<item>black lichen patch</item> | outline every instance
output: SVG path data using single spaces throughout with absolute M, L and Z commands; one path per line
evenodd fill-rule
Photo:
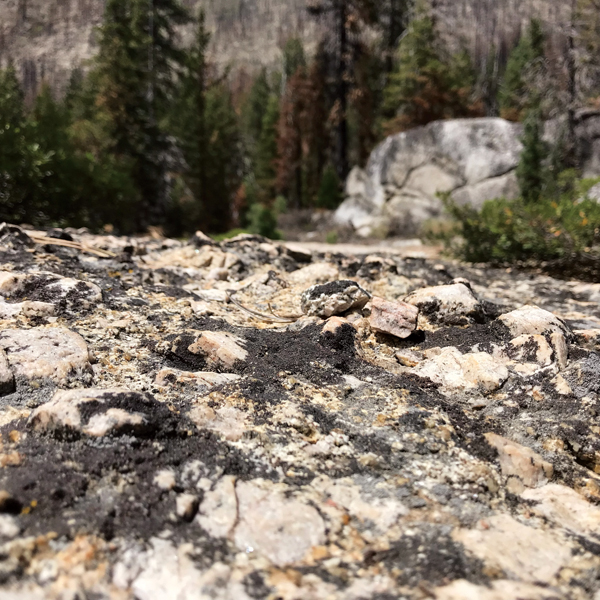
M 449 327 L 438 330 L 434 332 L 426 332 L 424 341 L 420 347 L 424 349 L 439 347 L 455 347 L 462 352 L 470 352 L 474 345 L 479 345 L 480 351 L 490 350 L 493 345 L 502 345 L 511 340 L 513 336 L 508 328 L 500 321 L 492 321 L 491 323 L 483 324 L 474 324 L 466 328 L 454 327 Z
M 304 292 L 304 294 L 307 300 L 315 300 L 323 296 L 328 296 L 345 293 L 349 289 L 357 288 L 362 289 L 355 281 L 349 280 L 339 280 L 313 286 Z
M 173 512 L 175 504 L 174 492 L 166 492 L 153 483 L 157 471 L 168 468 L 178 471 L 188 462 L 200 461 L 204 475 L 215 478 L 225 473 L 246 481 L 259 477 L 277 480 L 278 476 L 268 467 L 246 456 L 208 431 L 200 431 L 181 414 L 175 420 L 162 420 L 150 440 L 126 436 L 115 438 L 59 440 L 49 436 L 22 435 L 22 441 L 14 448 L 22 457 L 21 465 L 3 471 L 0 486 L 25 507 L 31 507 L 30 513 L 21 515 L 25 535 L 33 535 L 53 531 L 71 538 L 81 532 L 98 533 L 109 539 L 114 535 L 139 537 L 146 540 L 169 526 L 168 515 Z M 25 430 L 25 424 L 13 425 L 10 429 Z M 191 483 L 190 492 L 199 493 Z M 9 431 L 2 431 L 5 440 Z M 181 522 L 178 527 L 189 527 Z
M 454 580 L 465 578 L 474 583 L 485 583 L 487 579 L 483 572 L 483 566 L 481 562 L 467 555 L 462 546 L 451 539 L 448 528 L 424 524 L 420 524 L 418 532 L 411 536 L 405 535 L 388 550 L 379 552 L 366 552 L 364 559 L 366 564 L 371 565 L 383 562 L 388 569 L 397 573 L 397 580 L 403 585 L 416 586 L 424 581 L 434 586 L 446 584 Z

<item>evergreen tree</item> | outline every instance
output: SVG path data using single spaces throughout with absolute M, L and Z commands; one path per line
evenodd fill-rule
M 338 207 L 342 199 L 339 179 L 335 170 L 331 165 L 327 165 L 323 172 L 321 182 L 318 193 L 317 202 L 317 206 L 321 208 L 334 209 Z
M 141 193 L 142 201 L 138 215 L 138 226 L 159 225 L 164 221 L 166 202 L 164 154 L 169 150 L 167 139 L 159 126 L 166 112 L 174 91 L 177 68 L 183 61 L 182 51 L 177 48 L 174 27 L 187 21 L 187 13 L 177 0 L 107 0 L 104 22 L 100 30 L 99 54 L 96 59 L 96 74 L 98 85 L 98 105 L 104 113 L 103 119 L 112 143 L 111 151 L 117 156 L 123 157 L 131 163 L 133 179 Z
M 513 120 L 519 120 L 530 109 L 539 102 L 541 94 L 540 85 L 546 85 L 546 82 L 541 81 L 545 68 L 545 38 L 540 21 L 533 19 L 526 33 L 521 38 L 509 57 L 499 93 L 499 103 L 502 116 Z
M 255 172 L 257 183 L 261 190 L 261 195 L 264 201 L 270 202 L 275 196 L 275 190 L 277 147 L 277 127 L 280 115 L 279 104 L 279 98 L 273 94 L 269 99 L 264 116 L 256 153 Z
M 179 140 L 187 165 L 185 179 L 195 198 L 194 208 L 188 207 L 188 217 L 184 227 L 189 231 L 198 228 L 211 232 L 221 232 L 227 230 L 231 221 L 231 203 L 240 183 L 241 162 L 240 149 L 240 135 L 237 116 L 233 106 L 231 95 L 224 82 L 214 77 L 212 73 L 213 69 L 205 58 L 210 38 L 205 26 L 204 12 L 200 11 L 195 43 L 189 52 L 176 101 L 173 105 L 169 119 L 171 130 Z
M 473 98 L 474 72 L 468 53 L 464 52 L 448 57 L 440 44 L 432 17 L 428 14 L 425 6 L 422 4 L 417 7 L 417 13 L 399 46 L 397 67 L 391 75 L 384 93 L 384 114 L 388 119 L 383 128 L 389 133 L 428 123 L 440 119 L 477 116 L 481 115 L 481 104 Z
M 286 78 L 287 79 L 291 78 L 300 68 L 304 68 L 306 65 L 306 58 L 303 44 L 300 39 L 293 37 L 286 42 L 283 52 L 283 62 L 284 66 L 283 71 Z
M 271 94 L 271 89 L 266 68 L 262 68 L 254 80 L 247 98 L 242 108 L 242 124 L 247 148 L 253 160 L 257 144 L 261 134 L 265 111 L 265 107 L 268 105 Z
M 546 145 L 542 138 L 542 122 L 540 113 L 537 109 L 531 111 L 525 122 L 524 130 L 524 134 L 522 138 L 523 150 L 517 170 L 517 176 L 520 188 L 522 198 L 528 203 L 532 203 L 539 200 L 543 190 L 545 178 L 544 169 L 544 162 L 548 155 L 548 150 Z

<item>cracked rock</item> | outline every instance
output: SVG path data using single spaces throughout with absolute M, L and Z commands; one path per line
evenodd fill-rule
M 409 337 L 416 328 L 419 309 L 414 305 L 402 302 L 396 302 L 388 301 L 378 297 L 373 297 L 371 304 L 370 326 L 374 331 L 391 335 L 403 339 Z
M 302 311 L 309 316 L 316 316 L 324 318 L 328 318 L 334 315 L 342 314 L 352 309 L 359 309 L 364 307 L 370 298 L 369 294 L 354 281 L 346 280 L 339 280 L 325 284 L 312 286 L 302 293 L 301 302 Z

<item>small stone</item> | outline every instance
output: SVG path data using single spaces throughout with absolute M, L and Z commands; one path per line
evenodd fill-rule
M 218 281 L 227 281 L 229 276 L 229 270 L 224 268 L 215 268 L 210 270 L 206 278 L 209 280 Z
M 234 538 L 235 543 L 240 550 L 248 553 L 257 552 L 263 555 L 279 568 L 302 560 L 314 546 L 324 545 L 325 539 L 325 523 L 315 508 L 298 500 L 286 498 L 283 494 L 269 489 L 264 489 L 255 482 L 237 482 L 236 490 L 239 508 L 239 522 L 235 529 Z
M 571 558 L 571 549 L 565 543 L 546 531 L 523 525 L 509 515 L 499 514 L 486 519 L 480 523 L 480 527 L 476 529 L 461 529 L 454 532 L 452 536 L 454 540 L 462 543 L 466 549 L 484 563 L 485 567 L 503 572 L 508 577 L 531 583 L 548 583 Z
M 514 311 L 504 314 L 497 319 L 508 327 L 513 336 L 516 337 L 523 335 L 544 335 L 556 332 L 562 333 L 566 338 L 570 337 L 570 330 L 564 322 L 550 312 L 533 305 L 526 305 Z
M 402 350 L 396 351 L 395 356 L 396 358 L 401 365 L 408 367 L 414 367 L 424 360 L 424 356 L 422 352 L 407 350 Z
M 339 270 L 333 264 L 322 262 L 308 265 L 289 274 L 287 279 L 291 284 L 301 286 L 306 286 L 323 283 L 335 280 L 339 277 Z
M 470 289 L 463 283 L 437 286 L 419 289 L 407 296 L 404 301 L 415 306 L 420 309 L 419 320 L 419 328 L 422 320 L 424 326 L 441 324 L 450 325 L 464 325 L 481 321 L 483 317 L 483 307 Z
M 15 517 L 5 514 L 0 514 L 0 541 L 2 538 L 6 539 L 13 539 L 20 533 L 21 529 Z
M 554 331 L 556 332 L 551 333 L 550 338 L 551 343 L 554 350 L 554 358 L 560 370 L 562 370 L 566 368 L 568 364 L 568 348 L 565 336 L 562 332 Z
M 232 531 L 236 523 L 238 515 L 238 507 L 235 489 L 235 477 L 231 476 L 225 476 L 218 480 L 213 489 L 206 492 L 196 518 L 201 527 L 214 537 L 228 537 Z
M 156 473 L 153 481 L 159 488 L 163 490 L 168 491 L 172 490 L 176 485 L 176 475 L 174 471 L 170 469 L 162 469 Z
M 191 522 L 194 518 L 198 510 L 199 502 L 197 496 L 188 493 L 178 494 L 176 501 L 176 513 L 181 519 L 187 522 Z
M 485 437 L 489 444 L 497 450 L 503 475 L 509 477 L 517 477 L 525 487 L 539 487 L 546 484 L 553 476 L 553 466 L 547 462 L 538 454 L 529 448 L 502 437 L 494 433 L 486 433 Z M 517 488 L 513 482 L 512 486 L 515 491 Z
M 202 355 L 206 360 L 208 366 L 215 368 L 219 368 L 232 369 L 236 362 L 242 362 L 246 360 L 248 353 L 241 345 L 245 341 L 240 338 L 225 332 L 220 332 L 204 331 L 198 336 L 195 342 L 188 347 L 188 351 L 193 354 Z
M 508 378 L 509 373 L 506 367 L 488 354 L 482 352 L 463 354 L 456 348 L 452 347 L 442 348 L 435 348 L 424 352 L 425 360 L 417 365 L 414 372 L 421 377 L 428 378 L 432 381 L 441 385 L 447 394 L 459 390 L 478 390 L 484 393 L 490 393 L 500 388 Z
M 30 427 L 36 431 L 45 431 L 61 435 L 65 433 L 77 433 L 97 437 L 129 434 L 139 436 L 143 436 L 157 429 L 160 421 L 169 411 L 149 395 L 119 388 L 97 389 L 58 390 L 50 401 L 38 407 L 32 414 L 29 420 Z
M 15 388 L 14 381 L 14 377 L 9 365 L 7 357 L 4 351 L 0 348 L 0 396 L 12 393 Z
M 344 325 L 349 325 L 349 321 L 347 319 L 339 317 L 330 317 L 326 322 L 322 329 L 322 333 L 329 333 L 334 334 Z
M 310 316 L 317 316 L 325 318 L 344 313 L 351 309 L 358 309 L 363 308 L 370 298 L 369 294 L 359 286 L 356 282 L 349 280 L 339 280 L 325 284 L 313 286 L 303 292 L 301 299 L 301 308 L 304 313 Z
M 191 372 L 168 368 L 164 368 L 157 373 L 154 381 L 157 386 L 166 387 L 178 383 L 183 385 L 188 384 L 194 384 L 200 387 L 212 388 L 217 386 L 230 384 L 240 379 L 238 374 L 206 372 Z
M 71 278 L 62 277 L 50 272 L 36 272 L 23 274 L 0 271 L 0 293 L 14 301 L 39 301 L 51 304 L 60 309 L 78 310 L 87 309 L 94 306 L 102 301 L 102 293 L 99 287 L 95 284 Z
M 414 305 L 402 302 L 396 302 L 388 301 L 378 297 L 373 297 L 371 305 L 371 309 L 370 324 L 372 329 L 377 332 L 391 335 L 403 339 L 409 337 L 416 328 L 419 309 Z
M 64 328 L 53 328 L 49 329 L 11 330 L 0 331 L 0 348 L 6 352 L 9 365 L 15 376 L 30 379 L 50 379 L 59 384 L 64 384 L 73 376 L 91 372 L 91 359 L 86 342 L 80 335 Z
M 584 536 L 596 541 L 600 528 L 600 509 L 589 502 L 574 490 L 560 484 L 549 484 L 538 489 L 530 489 L 523 492 L 522 497 L 526 500 L 533 501 L 538 504 L 532 510 L 537 514 L 553 522 L 560 527 L 566 529 L 574 534 Z
M 214 240 L 207 235 L 201 231 L 197 231 L 190 239 L 188 243 L 198 248 L 205 246 L 215 246 L 218 244 Z

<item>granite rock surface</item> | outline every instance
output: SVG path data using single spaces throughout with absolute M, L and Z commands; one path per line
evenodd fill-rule
M 121 238 L 68 230 L 74 240 L 112 254 L 106 259 L 77 249 L 29 243 L 26 232 L 6 228 L 1 240 L 0 383 L 0 597 L 13 600 L 48 599 L 181 600 L 337 600 L 600 599 L 600 285 L 553 279 L 545 275 L 381 255 L 354 256 L 293 251 L 258 236 L 241 236 L 218 244 L 147 237 Z M 314 285 L 323 286 L 315 297 L 325 307 L 329 291 L 337 310 L 304 314 L 301 300 Z M 340 302 L 340 289 L 362 291 L 358 302 Z M 22 309 L 27 302 L 44 304 L 36 310 Z

